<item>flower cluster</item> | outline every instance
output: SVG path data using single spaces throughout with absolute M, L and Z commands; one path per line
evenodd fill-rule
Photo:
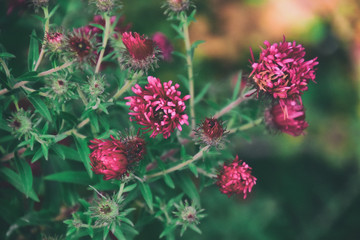
M 216 184 L 219 186 L 221 192 L 228 195 L 229 198 L 233 194 L 243 194 L 244 200 L 247 196 L 247 192 L 251 192 L 252 188 L 256 183 L 257 178 L 251 175 L 251 167 L 237 158 L 239 157 L 237 155 L 233 162 L 228 165 L 223 164 L 223 168 L 218 175 Z
M 271 126 L 280 126 L 278 129 L 286 133 L 296 136 L 302 133 L 304 129 L 308 126 L 304 119 L 300 121 L 293 121 L 295 115 L 288 115 L 289 111 L 294 112 L 294 109 L 288 111 L 288 107 L 295 105 L 297 97 L 298 101 L 296 104 L 297 108 L 302 110 L 296 110 L 297 113 L 302 112 L 301 116 L 304 117 L 303 107 L 300 103 L 303 92 L 307 90 L 309 81 L 315 81 L 315 67 L 318 63 L 316 58 L 306 61 L 304 60 L 305 50 L 303 46 L 295 42 L 286 42 L 284 37 L 283 42 L 271 44 L 267 41 L 264 42 L 266 48 L 262 49 L 258 62 L 256 62 L 251 49 L 252 60 L 250 60 L 253 69 L 250 75 L 256 85 L 258 92 L 264 92 L 272 96 L 274 100 L 278 100 L 278 104 L 268 111 L 266 122 L 274 122 L 270 119 L 276 119 L 277 124 Z M 279 112 L 279 107 L 283 111 Z M 293 131 L 294 127 L 298 130 Z M 280 124 L 281 117 L 283 119 Z
M 90 155 L 91 164 L 93 172 L 97 174 L 104 174 L 103 180 L 118 179 L 124 177 L 131 169 L 134 165 L 142 159 L 146 151 L 146 145 L 144 140 L 137 136 L 135 137 L 128 137 L 126 141 L 117 140 L 112 135 L 110 140 L 98 139 L 90 140 L 90 142 L 95 144 L 88 147 L 94 151 Z
M 163 134 L 164 138 L 167 139 L 176 127 L 181 131 L 182 129 L 181 125 L 186 124 L 188 125 L 188 115 L 184 113 L 186 106 L 184 102 L 190 98 L 190 94 L 180 98 L 181 92 L 177 90 L 179 88 L 179 84 L 172 85 L 172 81 L 161 83 L 160 79 L 150 76 L 148 78 L 148 83 L 144 89 L 137 84 L 131 89 L 137 96 L 124 97 L 130 101 L 125 104 L 130 105 L 130 121 L 135 121 L 139 124 L 145 126 L 142 130 L 150 129 L 146 132 L 153 131 L 150 137 L 154 137 L 159 134 Z

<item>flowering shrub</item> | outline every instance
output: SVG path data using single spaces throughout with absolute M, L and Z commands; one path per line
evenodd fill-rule
M 250 51 L 252 72 L 246 77 L 240 72 L 230 100 L 219 107 L 209 107 L 200 111 L 200 102 L 206 99 L 208 87 L 195 88 L 196 77 L 193 62 L 196 47 L 203 41 L 191 43 L 188 27 L 195 19 L 194 4 L 188 0 L 164 0 L 165 13 L 186 49 L 176 49 L 164 34 L 157 32 L 151 38 L 132 29 L 130 24 L 125 24 L 121 3 L 113 0 L 92 0 L 89 5 L 93 12 L 92 21 L 87 25 L 77 28 L 55 26 L 50 22 L 60 6 L 34 0 L 33 4 L 43 25 L 43 31 L 33 31 L 29 41 L 28 68 L 21 76 L 13 77 L 10 59 L 16 57 L 5 51 L 0 52 L 0 71 L 5 77 L 1 82 L 0 98 L 2 119 L 0 123 L 1 135 L 9 141 L 1 150 L 3 154 L 1 161 L 10 163 L 0 168 L 1 178 L 8 183 L 8 187 L 17 190 L 17 196 L 26 196 L 21 200 L 31 206 L 26 217 L 30 219 L 40 218 L 34 208 L 44 212 L 43 220 L 47 225 L 52 220 L 62 225 L 63 232 L 56 232 L 68 239 L 78 239 L 86 235 L 96 239 L 134 239 L 149 221 L 160 221 L 164 229 L 158 236 L 174 240 L 180 226 L 180 236 L 188 229 L 201 233 L 200 224 L 207 210 L 201 208 L 199 190 L 207 186 L 218 188 L 222 194 L 251 199 L 257 180 L 252 174 L 252 168 L 238 157 L 232 149 L 233 143 L 227 139 L 230 135 L 257 126 L 264 122 L 268 127 L 293 136 L 302 135 L 309 124 L 305 120 L 305 111 L 300 97 L 308 88 L 309 81 L 315 81 L 316 58 L 305 61 L 305 48 L 293 42 L 270 43 L 266 41 L 257 61 Z M 159 78 L 156 71 L 162 61 L 171 61 L 172 53 L 184 60 L 187 77 L 180 77 L 183 81 Z M 248 107 L 242 104 L 250 100 L 256 104 L 251 107 L 263 109 L 257 99 L 266 94 L 270 99 L 262 113 L 244 117 L 239 112 Z M 53 187 L 59 190 L 58 194 L 57 211 L 52 212 L 47 204 L 51 198 L 48 193 Z M 16 224 L 17 232 L 9 228 L 8 237 L 16 236 L 24 230 L 25 225 Z M 42 221 L 39 235 L 52 234 L 52 227 L 42 226 Z M 35 173 L 32 167 L 40 163 L 47 166 L 46 170 Z M 21 106 L 20 101 L 28 101 L 28 107 Z M 255 173 L 260 183 L 261 175 Z

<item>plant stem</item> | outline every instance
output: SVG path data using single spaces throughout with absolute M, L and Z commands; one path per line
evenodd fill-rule
M 184 39 L 186 51 L 186 59 L 188 74 L 189 85 L 190 99 L 190 105 L 191 125 L 192 129 L 195 129 L 195 123 L 196 125 L 195 116 L 195 110 L 194 105 L 195 107 L 194 98 L 195 100 L 194 83 L 193 69 L 192 54 L 190 40 L 188 26 L 188 20 L 186 14 L 183 14 L 182 23 L 183 21 L 183 27 Z
M 103 33 L 103 37 L 102 48 L 100 52 L 99 56 L 95 70 L 95 73 L 98 73 L 100 69 L 101 63 L 105 52 L 105 48 L 106 48 L 110 33 L 111 28 L 110 30 L 111 25 L 110 21 L 110 17 L 109 15 L 105 13 L 104 17 L 105 19 L 105 29 Z
M 190 159 L 173 167 L 168 169 L 165 171 L 158 172 L 153 174 L 147 175 L 144 176 L 145 180 L 146 180 L 160 176 L 176 171 L 188 165 L 197 160 L 201 157 L 202 157 L 203 153 L 209 149 L 209 146 L 207 146 L 203 148 L 196 154 Z
M 46 20 L 45 19 L 44 32 L 44 39 L 42 45 L 41 51 L 39 55 L 39 57 L 34 68 L 34 70 L 35 72 L 38 68 L 41 62 L 45 52 L 44 46 L 46 34 L 49 30 L 49 16 L 48 7 L 43 7 L 44 17 Z
M 241 96 L 222 109 L 214 115 L 214 119 L 215 117 L 216 119 L 231 111 L 234 107 L 238 106 L 239 104 L 245 100 L 249 99 L 251 97 L 251 93 L 255 92 L 253 91 L 255 90 L 250 90 L 250 91 Z
M 117 197 L 117 201 L 120 201 L 124 188 L 125 184 L 123 181 L 120 185 L 120 187 Z
M 49 75 L 56 72 L 66 68 L 72 65 L 75 61 L 74 59 L 73 61 L 67 62 L 59 66 L 46 71 L 42 72 L 37 75 L 37 77 L 41 77 L 44 76 Z
M 243 125 L 237 128 L 234 128 L 229 130 L 229 133 L 234 133 L 238 131 L 243 131 L 251 128 L 260 124 L 263 120 L 263 118 L 259 118 L 253 121 Z
M 135 82 L 138 80 L 138 77 L 134 77 L 130 80 L 126 80 L 126 81 L 122 88 L 118 90 L 112 98 L 112 99 L 116 99 L 118 98 L 131 87 L 134 83 Z

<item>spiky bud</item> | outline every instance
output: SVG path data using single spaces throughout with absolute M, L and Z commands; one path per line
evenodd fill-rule
M 114 221 L 117 217 L 119 214 L 119 206 L 115 199 L 109 197 L 101 196 L 93 202 L 92 206 L 89 207 L 90 216 L 96 219 L 95 224 L 96 225 L 108 225 Z
M 217 148 L 221 148 L 225 140 L 224 136 L 228 133 L 224 127 L 223 126 L 223 122 L 215 118 L 205 118 L 205 120 L 200 124 L 198 128 L 194 130 L 197 136 L 200 138 L 199 143 L 206 146 L 213 146 Z
M 31 119 L 33 116 L 30 115 L 30 113 L 21 108 L 20 110 L 12 114 L 12 115 L 8 120 L 8 124 L 12 129 L 12 133 L 18 138 L 25 137 L 23 138 L 27 139 L 30 137 L 32 130 L 33 125 Z

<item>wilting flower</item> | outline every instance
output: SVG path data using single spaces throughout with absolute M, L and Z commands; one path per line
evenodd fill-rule
M 224 141 L 224 137 L 227 133 L 225 127 L 224 129 L 223 124 L 220 120 L 213 118 L 205 118 L 205 119 L 195 131 L 196 133 L 200 138 L 200 143 L 206 145 L 210 146 L 221 147 L 221 146 Z
M 103 179 L 106 180 L 117 178 L 116 179 L 120 178 L 127 173 L 128 167 L 128 162 L 126 158 L 124 150 L 124 146 L 120 140 L 117 140 L 112 137 L 112 140 L 96 139 L 89 141 L 94 144 L 88 147 L 94 151 L 89 155 L 93 172 L 97 174 L 102 174 L 104 175 Z
M 272 129 L 276 129 L 293 136 L 298 136 L 304 134 L 304 130 L 308 127 L 308 123 L 305 120 L 305 111 L 303 106 L 298 99 L 286 99 L 283 104 L 283 105 L 279 103 L 273 106 L 272 108 L 265 111 L 265 117 L 267 125 Z
M 247 192 L 251 192 L 253 186 L 256 184 L 257 178 L 251 175 L 251 168 L 244 162 L 238 159 L 237 155 L 233 162 L 228 165 L 223 164 L 223 168 L 218 175 L 216 184 L 219 186 L 221 192 L 228 195 L 229 198 L 233 194 L 243 194 L 244 200 L 247 196 Z
M 126 135 L 121 137 L 121 140 L 124 145 L 125 153 L 126 157 L 128 161 L 131 165 L 138 163 L 139 161 L 143 159 L 143 158 L 146 153 L 146 143 L 144 139 L 136 135 L 134 136 L 128 134 Z
M 152 39 L 157 46 L 160 50 L 164 60 L 167 61 L 171 61 L 172 57 L 173 47 L 169 40 L 168 39 L 163 33 L 159 32 L 158 32 L 153 35 Z
M 191 4 L 190 0 L 166 0 L 166 4 L 165 2 L 164 7 L 167 7 L 167 9 L 165 13 L 170 13 L 172 12 L 179 13 L 179 12 L 187 10 Z
M 150 137 L 154 137 L 159 134 L 163 134 L 164 138 L 168 138 L 175 128 L 178 128 L 181 132 L 182 128 L 181 125 L 186 124 L 188 125 L 188 115 L 184 113 L 186 107 L 184 102 L 190 98 L 190 94 L 180 98 L 181 92 L 176 90 L 179 88 L 179 84 L 172 85 L 172 81 L 161 84 L 160 79 L 150 76 L 148 78 L 148 83 L 144 89 L 137 84 L 131 90 L 138 96 L 125 97 L 130 101 L 125 104 L 130 105 L 131 112 L 129 113 L 131 121 L 135 121 L 139 124 L 145 126 L 143 129 L 149 129 L 148 132 L 154 130 Z
M 13 134 L 19 138 L 23 137 L 23 135 L 25 139 L 28 139 L 31 135 L 33 125 L 32 122 L 33 115 L 21 108 L 18 112 L 13 113 L 11 117 L 8 120 L 8 124 L 11 129 L 12 127 L 12 130 Z
M 54 31 L 56 32 L 46 32 L 45 39 L 46 49 L 47 49 L 54 53 L 59 53 L 62 49 L 64 46 L 64 40 L 65 36 L 60 32 Z
M 250 60 L 253 69 L 250 75 L 254 80 L 258 88 L 258 91 L 263 91 L 269 93 L 275 98 L 284 99 L 292 96 L 301 94 L 308 89 L 307 85 L 310 80 L 315 81 L 315 67 L 318 63 L 317 58 L 307 61 L 304 60 L 305 50 L 300 44 L 296 46 L 296 42 L 285 42 L 285 36 L 283 41 L 279 43 L 271 44 L 267 41 L 264 42 L 266 48 L 261 51 L 258 62 L 255 62 L 253 54 L 251 49 L 252 60 Z
M 83 28 L 77 30 L 74 30 L 72 33 L 71 32 L 67 38 L 67 43 L 69 51 L 77 58 L 80 63 L 92 58 L 94 49 L 92 41 L 91 40 L 92 37 L 90 32 L 87 32 L 87 29 Z
M 123 52 L 120 62 L 125 68 L 130 68 L 134 70 L 141 70 L 148 71 L 149 68 L 153 69 L 158 66 L 157 63 L 158 60 L 156 56 L 158 52 L 155 47 L 154 41 L 144 36 L 140 36 L 138 33 L 126 32 L 122 34 L 122 40 L 127 50 Z

